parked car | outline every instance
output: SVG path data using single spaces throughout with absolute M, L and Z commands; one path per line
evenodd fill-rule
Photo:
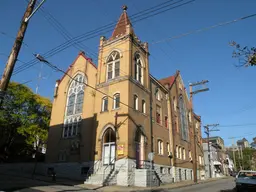
M 256 171 L 248 170 L 242 170 L 241 172 L 240 170 L 238 174 L 237 174 L 235 182 L 236 182 L 236 188 L 237 192 L 256 192 Z

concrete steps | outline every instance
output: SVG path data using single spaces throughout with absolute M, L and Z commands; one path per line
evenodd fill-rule
M 96 185 L 116 185 L 117 181 L 117 179 L 115 171 L 113 167 L 111 166 L 101 166 L 103 167 L 99 168 L 97 172 L 90 175 L 86 181 L 84 182 L 85 184 Z

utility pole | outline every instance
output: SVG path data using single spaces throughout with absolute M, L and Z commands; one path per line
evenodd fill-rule
M 244 169 L 244 164 L 243 153 L 243 149 L 241 145 L 241 153 L 242 165 L 242 169 Z
M 43 3 L 46 0 L 42 0 L 42 1 L 34 11 L 34 9 L 37 0 L 30 0 L 27 7 L 23 17 L 21 21 L 21 24 L 17 35 L 13 46 L 7 61 L 2 78 L 0 82 L 0 92 L 4 93 L 7 89 L 9 82 L 11 78 L 12 73 L 20 51 L 28 24 L 29 20 L 39 8 Z M 0 106 L 1 104 L 2 98 L 0 101 Z
M 190 92 L 190 99 L 191 109 L 191 113 L 193 118 L 192 119 L 192 125 L 194 137 L 194 155 L 193 168 L 193 172 L 194 182 L 197 183 L 197 150 L 196 152 L 197 146 L 197 135 L 194 123 L 194 119 L 193 104 L 193 95 L 194 95 L 200 92 L 204 92 L 209 90 L 209 88 L 204 88 L 198 89 L 194 91 L 193 92 L 193 87 L 196 86 L 200 85 L 204 85 L 209 82 L 208 80 L 204 80 L 200 82 L 191 83 L 189 84 Z
M 209 142 L 210 138 L 209 140 L 210 136 L 210 132 L 213 131 L 220 131 L 217 129 L 211 129 L 210 131 L 209 127 L 214 127 L 214 128 L 218 126 L 220 124 L 212 124 L 204 126 L 205 130 L 205 134 L 207 135 L 208 149 L 208 153 L 209 169 L 209 178 L 212 178 L 211 163 L 210 147 L 210 140 Z
M 233 156 L 234 166 L 235 171 L 236 169 L 236 161 L 234 147 L 235 147 L 234 140 L 235 137 L 232 137 L 228 139 L 232 139 L 232 146 Z

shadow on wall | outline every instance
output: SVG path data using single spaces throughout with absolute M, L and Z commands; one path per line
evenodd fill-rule
M 54 163 L 62 161 L 63 162 L 91 162 L 95 160 L 95 149 L 97 140 L 96 135 L 96 130 L 98 126 L 97 116 L 95 113 L 94 116 L 89 118 L 82 119 L 78 127 L 78 135 L 71 136 L 64 138 L 63 136 L 64 124 L 60 124 L 56 125 L 50 127 L 47 145 L 46 158 L 46 163 Z

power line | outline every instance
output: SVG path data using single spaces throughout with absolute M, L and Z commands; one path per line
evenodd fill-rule
M 14 36 L 10 35 L 7 33 L 3 31 L 0 31 L 0 34 L 5 36 L 9 38 L 9 39 L 13 39 L 16 40 L 16 38 Z M 29 49 L 30 49 L 31 52 L 31 49 L 29 45 L 24 41 L 21 41 L 23 42 L 19 42 L 21 43 Z
M 256 126 L 256 123 L 252 123 L 250 124 L 240 124 L 226 125 L 219 125 L 219 127 L 235 127 L 248 126 Z
M 222 26 L 228 25 L 239 21 L 251 18 L 256 16 L 256 12 L 255 14 L 248 15 L 243 17 L 238 18 L 231 21 L 229 21 L 223 22 L 218 24 L 203 28 L 195 30 L 185 33 L 165 39 L 153 42 L 152 44 L 156 44 L 164 42 L 170 41 L 174 39 L 181 38 L 179 37 L 187 36 L 191 34 L 197 33 L 208 30 Z
M 116 23 L 112 24 L 109 24 L 99 28 L 93 30 L 69 40 L 50 50 L 44 54 L 42 55 L 46 58 L 48 58 L 66 49 L 71 46 L 73 41 L 81 42 L 98 36 L 106 33 L 112 31 Z M 191 0 L 181 4 L 174 6 L 170 6 L 181 2 L 185 0 L 179 0 L 179 1 L 166 5 L 163 7 L 156 9 L 154 8 L 159 6 L 155 6 L 151 8 L 150 9 L 149 15 L 148 15 L 144 16 L 143 12 L 145 12 L 145 11 L 135 14 L 129 18 L 134 18 L 133 23 L 135 23 L 144 20 L 148 18 L 165 12 L 185 5 L 193 2 L 196 0 Z M 24 65 L 19 67 L 15 70 L 14 75 L 23 71 L 31 67 L 37 63 L 36 59 L 29 61 L 26 65 Z M 162 5 L 163 3 L 159 4 Z M 141 16 L 143 16 L 145 17 L 141 17 Z
M 72 36 L 62 24 L 47 10 L 42 5 L 41 8 L 39 10 L 42 14 L 48 23 L 58 32 L 64 37 L 64 39 L 68 41 L 69 40 L 73 38 Z M 85 48 L 89 49 L 90 48 L 86 46 L 82 43 L 79 43 L 75 41 L 73 45 L 76 49 L 81 50 L 83 50 L 85 46 Z M 89 51 L 86 52 L 90 53 Z M 27 1 L 29 0 L 24 0 Z

